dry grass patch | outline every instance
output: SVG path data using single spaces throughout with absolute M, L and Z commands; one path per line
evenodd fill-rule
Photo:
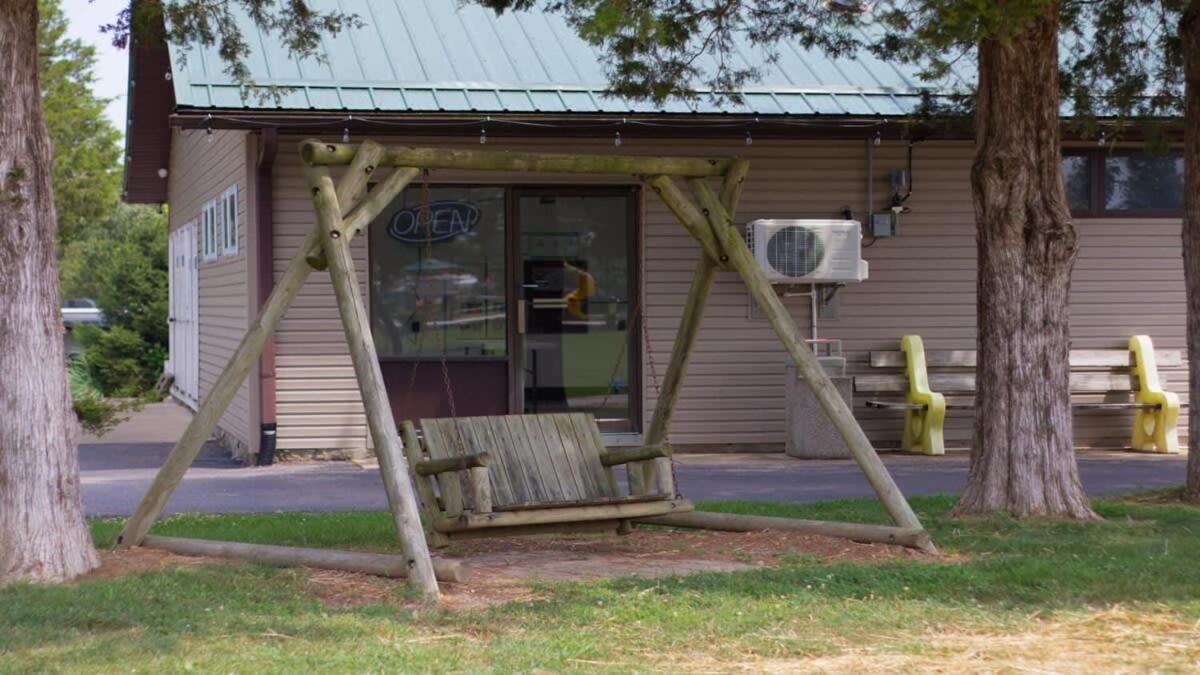
M 1072 612 L 1033 618 L 1021 629 L 1004 628 L 944 631 L 927 629 L 921 636 L 872 636 L 866 639 L 840 639 L 833 655 L 790 658 L 761 658 L 749 653 L 732 658 L 725 654 L 690 655 L 666 660 L 660 665 L 667 669 L 691 672 L 834 673 L 1099 673 L 1195 672 L 1200 666 L 1200 624 L 1189 622 L 1166 610 L 1132 611 L 1118 606 L 1084 613 Z

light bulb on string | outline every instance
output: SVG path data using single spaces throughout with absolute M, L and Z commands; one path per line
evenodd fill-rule
M 479 142 L 481 145 L 485 145 L 487 142 L 486 129 L 482 127 L 480 131 Z
M 622 145 L 622 140 L 621 135 L 618 130 L 615 134 L 613 142 L 614 146 L 619 147 Z
M 212 121 L 212 115 L 208 114 L 206 117 L 206 140 L 209 144 L 213 142 L 213 131 L 211 123 Z
M 1107 140 L 1106 136 L 1106 132 L 1102 130 L 1099 135 L 1097 143 L 1098 147 L 1105 147 Z
M 747 129 L 745 137 L 745 144 L 750 147 L 753 143 L 752 133 Z
M 881 146 L 881 132 L 876 131 L 873 137 L 872 142 L 874 146 Z
M 350 136 L 350 132 L 347 126 L 343 131 L 341 138 L 341 142 L 345 144 L 349 144 L 351 139 Z

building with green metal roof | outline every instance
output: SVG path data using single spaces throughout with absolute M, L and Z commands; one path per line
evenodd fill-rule
M 870 439 L 881 449 L 901 446 L 902 416 L 864 407 L 873 353 L 896 349 L 901 335 L 920 334 L 928 348 L 972 350 L 975 343 L 975 231 L 969 180 L 973 143 L 968 137 L 928 133 L 910 118 L 928 88 L 911 69 L 866 55 L 841 60 L 782 44 L 775 60 L 748 44 L 736 50 L 742 65 L 761 67 L 761 77 L 735 101 L 706 93 L 660 106 L 606 96 L 605 75 L 593 51 L 558 16 L 537 11 L 495 15 L 480 7 L 424 0 L 342 0 L 338 6 L 363 18 L 363 26 L 322 41 L 323 60 L 298 61 L 248 23 L 250 79 L 275 93 L 244 96 L 210 49 L 181 50 L 143 41 L 132 49 L 126 199 L 170 205 L 173 394 L 189 406 L 201 401 L 314 222 L 296 144 L 306 137 L 465 149 L 745 157 L 751 162 L 738 222 L 769 266 L 783 256 L 799 267 L 775 270 L 776 290 L 836 371 Z M 398 198 L 354 246 L 391 403 L 398 419 L 447 415 L 579 411 L 596 414 L 610 443 L 636 443 L 655 404 L 699 250 L 636 176 L 574 177 L 433 170 Z M 1176 156 L 1146 156 L 1135 146 L 1101 150 L 1093 140 L 1066 143 L 1063 173 L 1082 242 L 1072 286 L 1072 340 L 1077 348 L 1109 349 L 1124 346 L 1132 334 L 1149 334 L 1164 351 L 1184 348 L 1183 278 L 1178 253 L 1181 165 Z M 670 430 L 670 442 L 680 449 L 797 450 L 836 457 L 841 448 L 803 442 L 828 431 L 797 400 L 786 357 L 739 281 L 722 273 L 717 280 Z M 291 451 L 367 452 L 365 421 L 332 294 L 318 274 L 290 309 L 272 343 L 219 425 L 219 437 L 239 456 L 251 458 L 270 443 Z M 1106 411 L 1077 418 L 1079 446 L 1127 446 L 1132 415 Z M 969 444 L 971 413 L 951 413 L 945 433 L 948 447 Z M 839 272 L 816 260 L 817 252 L 847 256 Z M 1169 382 L 1183 382 L 1185 361 L 1162 367 Z M 1118 400 L 1129 392 L 1080 394 L 1081 400 Z M 966 87 L 971 77 L 959 73 L 944 89 Z M 798 219 L 820 235 L 786 230 Z

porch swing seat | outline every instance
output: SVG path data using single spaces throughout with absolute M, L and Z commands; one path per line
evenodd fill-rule
M 614 469 L 669 456 L 662 446 L 606 450 L 592 414 L 566 413 L 421 419 L 421 439 L 411 421 L 402 422 L 404 444 L 431 544 L 444 544 L 453 539 L 569 531 L 626 531 L 631 519 L 692 511 L 691 502 L 672 494 L 657 493 L 651 484 L 645 491 L 623 494 Z

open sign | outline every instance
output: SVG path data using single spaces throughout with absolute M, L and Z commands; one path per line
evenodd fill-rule
M 455 200 L 441 200 L 428 203 L 428 222 L 423 222 L 421 216 L 426 207 L 420 205 L 396 212 L 392 217 L 387 229 L 389 236 L 396 240 L 407 243 L 420 244 L 450 240 L 471 232 L 479 221 L 480 213 L 479 207 L 475 203 Z

